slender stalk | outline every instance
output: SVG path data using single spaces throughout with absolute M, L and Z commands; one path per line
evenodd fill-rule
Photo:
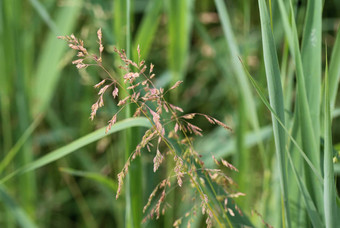
M 285 125 L 285 120 L 283 98 L 282 90 L 280 73 L 275 44 L 271 28 L 270 20 L 267 9 L 266 4 L 264 0 L 259 0 L 259 6 L 261 22 L 262 39 L 267 81 L 268 85 L 269 94 L 270 102 L 278 117 L 283 125 Z M 273 128 L 276 150 L 276 156 L 278 160 L 279 169 L 280 175 L 280 183 L 282 195 L 282 199 L 284 207 L 284 216 L 283 223 L 286 223 L 286 227 L 291 227 L 291 221 L 289 205 L 288 190 L 288 184 L 286 167 L 285 142 L 285 132 L 278 122 L 272 113 Z

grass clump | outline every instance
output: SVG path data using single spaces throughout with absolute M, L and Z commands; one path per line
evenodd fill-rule
M 169 89 L 157 88 L 152 80 L 155 76 L 153 63 L 148 67 L 141 58 L 139 45 L 137 48 L 138 58 L 137 62 L 128 59 L 124 50 L 119 50 L 114 46 L 114 51 L 120 58 L 123 64 L 118 67 L 125 71 L 122 80 L 112 74 L 112 70 L 107 69 L 102 63 L 102 53 L 104 49 L 102 42 L 102 32 L 100 28 L 97 32 L 99 48 L 99 55 L 90 54 L 84 46 L 84 42 L 73 35 L 57 37 L 66 41 L 71 49 L 78 51 L 77 55 L 78 59 L 71 62 L 79 69 L 96 66 L 106 73 L 107 77 L 93 87 L 99 89 L 97 101 L 91 107 L 90 120 L 94 119 L 99 109 L 104 106 L 104 94 L 110 93 L 111 98 L 117 100 L 118 111 L 114 113 L 106 128 L 106 134 L 115 125 L 121 111 L 129 105 L 135 105 L 134 117 L 142 116 L 148 119 L 152 127 L 146 131 L 140 142 L 127 160 L 121 172 L 117 175 L 118 187 L 116 194 L 116 200 L 121 196 L 124 179 L 128 174 L 131 163 L 147 151 L 154 153 L 153 164 L 153 173 L 158 170 L 165 160 L 172 160 L 174 164 L 172 175 L 168 176 L 159 183 L 150 195 L 146 204 L 143 209 L 143 213 L 148 212 L 143 222 L 151 218 L 159 219 L 160 215 L 164 213 L 169 206 L 166 200 L 167 193 L 173 188 L 181 187 L 185 184 L 193 189 L 198 198 L 193 197 L 194 205 L 185 216 L 187 217 L 200 206 L 203 215 L 207 214 L 206 225 L 211 228 L 214 223 L 220 227 L 226 225 L 233 226 L 230 218 L 236 215 L 243 216 L 243 214 L 232 199 L 245 195 L 236 191 L 236 186 L 232 178 L 223 172 L 222 167 L 238 172 L 237 168 L 222 158 L 212 157 L 217 167 L 213 169 L 205 166 L 200 155 L 193 146 L 194 136 L 203 136 L 202 129 L 189 121 L 200 116 L 210 123 L 218 125 L 231 132 L 230 127 L 217 119 L 208 115 L 199 113 L 191 113 L 185 114 L 182 108 L 170 103 L 166 99 L 167 94 L 181 85 L 182 81 L 175 82 Z M 184 217 L 174 220 L 174 226 L 178 227 Z M 127 95 L 121 98 L 120 93 L 121 89 Z M 187 221 L 190 227 L 191 218 Z M 123 80 L 124 85 L 120 84 Z

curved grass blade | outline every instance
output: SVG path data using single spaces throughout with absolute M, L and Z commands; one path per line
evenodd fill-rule
M 37 228 L 38 226 L 32 222 L 32 221 L 28 215 L 25 212 L 15 201 L 8 193 L 6 189 L 3 185 L 0 184 L 0 199 L 4 204 L 7 208 L 11 209 L 11 211 L 19 224 L 20 224 L 21 227 L 28 228 Z
M 149 127 L 151 126 L 148 120 L 145 118 L 139 117 L 141 118 L 132 118 L 126 119 L 116 123 L 106 135 L 105 132 L 106 127 L 101 128 L 72 142 L 67 145 L 55 150 L 40 158 L 31 163 L 25 165 L 21 168 L 8 175 L 0 180 L 0 184 L 4 183 L 11 178 L 20 174 L 32 171 L 55 161 L 61 158 L 66 156 L 80 148 L 100 139 L 106 136 L 119 131 L 133 127 Z
M 262 37 L 264 60 L 265 65 L 267 82 L 268 86 L 270 103 L 275 111 L 279 120 L 280 120 L 283 126 L 285 126 L 284 106 L 280 72 L 276 50 L 276 48 L 271 28 L 270 17 L 269 17 L 265 1 L 259 0 L 259 5 L 261 25 Z M 284 218 L 283 223 L 286 222 L 287 227 L 291 227 L 291 220 L 289 207 L 288 188 L 287 172 L 286 168 L 285 153 L 286 138 L 284 129 L 280 125 L 272 113 L 273 130 L 275 142 L 276 150 L 276 154 L 278 161 L 280 177 L 280 183 L 282 195 L 282 199 L 284 203 Z
M 108 187 L 111 191 L 116 192 L 117 190 L 117 183 L 111 179 L 99 173 L 94 172 L 90 172 L 72 169 L 70 168 L 61 167 L 60 169 L 59 167 L 59 171 L 75 176 L 84 177 L 91 180 L 95 181 L 103 185 L 104 186 Z

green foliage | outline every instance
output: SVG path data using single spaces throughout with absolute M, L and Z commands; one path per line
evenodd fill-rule
M 301 1 L 253 1 L 249 0 L 239 1 L 148 0 L 80 1 L 22 1 L 2 0 L 0 4 L 0 227 L 172 227 L 175 222 L 185 228 L 190 221 L 192 227 L 205 227 L 208 215 L 201 215 L 201 208 L 192 206 L 201 200 L 200 193 L 205 192 L 214 214 L 214 227 L 241 227 L 245 225 L 256 227 L 339 227 L 340 204 L 339 195 L 340 155 L 339 102 L 340 54 L 339 3 L 333 0 L 324 5 L 321 0 Z M 136 107 L 130 106 L 106 135 L 106 122 L 117 110 L 116 103 L 105 95 L 105 107 L 98 111 L 96 121 L 89 121 L 91 106 L 97 97 L 92 86 L 107 76 L 100 68 L 91 67 L 77 71 L 70 63 L 76 53 L 55 37 L 73 34 L 85 41 L 89 50 L 97 52 L 98 44 L 94 37 L 100 27 L 103 32 L 103 64 L 113 69 L 109 73 L 118 78 L 124 76 L 117 68 L 121 61 L 114 57 L 113 45 L 124 49 L 133 61 L 138 61 L 137 45 L 147 65 L 154 64 L 155 85 L 168 88 L 178 80 L 184 81 L 178 91 L 164 95 L 168 100 L 184 109 L 185 113 L 203 113 L 221 120 L 234 130 L 229 132 L 195 118 L 192 123 L 203 129 L 203 137 L 198 137 L 193 145 L 207 168 L 221 169 L 225 175 L 232 178 L 245 195 L 226 202 L 227 212 L 219 200 L 222 190 L 203 172 L 199 172 L 198 191 L 185 186 L 191 182 L 187 178 L 179 188 L 173 169 L 177 164 L 166 155 L 167 161 L 153 173 L 155 153 L 142 150 L 142 157 L 131 163 L 129 177 L 123 181 L 122 197 L 115 199 L 118 183 L 117 175 L 140 141 L 139 134 L 153 126 L 146 118 L 130 118 Z M 164 216 L 141 223 L 150 211 L 142 212 L 153 189 L 169 175 L 173 175 L 171 187 L 166 195 Z M 239 173 L 221 168 L 211 159 L 211 155 L 229 162 L 238 168 Z M 149 208 L 154 207 L 162 194 L 157 193 Z M 187 159 L 183 164 L 191 164 L 198 161 Z M 178 144 L 175 151 L 181 151 L 182 145 Z M 242 217 L 235 205 L 243 212 Z

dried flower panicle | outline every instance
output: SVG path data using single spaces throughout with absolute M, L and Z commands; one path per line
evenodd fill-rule
M 223 201 L 224 199 L 242 196 L 242 194 L 231 190 L 234 183 L 231 178 L 226 175 L 219 169 L 209 169 L 205 167 L 200 155 L 193 147 L 193 136 L 203 136 L 203 130 L 189 121 L 199 116 L 206 119 L 209 123 L 218 125 L 228 130 L 232 129 L 222 122 L 208 115 L 199 113 L 193 113 L 183 114 L 184 110 L 180 107 L 170 103 L 165 99 L 165 95 L 180 86 L 184 81 L 177 81 L 165 91 L 165 89 L 156 87 L 152 80 L 155 76 L 153 63 L 148 67 L 141 58 L 141 50 L 139 44 L 137 48 L 138 61 L 134 62 L 128 58 L 124 50 L 120 50 L 114 47 L 114 51 L 120 58 L 122 62 L 121 69 L 126 71 L 121 80 L 114 78 L 102 64 L 102 54 L 104 50 L 102 31 L 100 28 L 97 32 L 99 55 L 90 54 L 84 46 L 84 42 L 76 38 L 74 35 L 57 37 L 66 41 L 71 49 L 76 50 L 78 59 L 72 62 L 78 69 L 85 68 L 92 65 L 98 66 L 109 76 L 96 84 L 93 88 L 98 89 L 98 98 L 91 108 L 90 120 L 94 119 L 99 109 L 104 106 L 104 94 L 110 94 L 112 98 L 117 100 L 118 111 L 114 113 L 109 121 L 105 132 L 108 133 L 117 121 L 118 113 L 124 109 L 127 105 L 133 104 L 137 107 L 133 117 L 144 116 L 150 120 L 152 127 L 145 132 L 141 141 L 127 160 L 122 170 L 118 175 L 118 186 L 116 197 L 117 198 L 121 195 L 124 179 L 128 172 L 131 163 L 136 157 L 141 156 L 144 149 L 151 153 L 153 146 L 156 150 L 153 160 L 153 171 L 156 172 L 164 162 L 167 157 L 172 157 L 175 165 L 173 171 L 174 175 L 168 177 L 156 186 L 143 210 L 144 214 L 148 210 L 149 212 L 143 221 L 153 218 L 158 219 L 165 211 L 167 207 L 172 206 L 166 203 L 166 199 L 167 191 L 170 186 L 172 181 L 177 181 L 177 186 L 182 187 L 187 175 L 189 185 L 195 189 L 205 187 L 206 184 L 212 181 L 216 183 L 222 190 L 223 196 L 217 196 Z M 212 203 L 204 192 L 198 191 L 202 214 L 206 214 L 207 218 L 206 223 L 209 228 L 213 225 Z M 235 167 L 223 159 L 219 162 L 214 156 L 213 159 L 218 166 L 221 164 L 232 170 L 237 171 Z M 181 224 L 182 219 L 180 218 L 174 222 L 175 228 Z M 173 139 L 182 150 L 178 150 L 170 139 Z M 186 218 L 190 214 L 196 215 L 196 209 L 186 214 Z M 231 213 L 228 208 L 213 208 L 219 210 L 227 210 Z M 151 201 L 155 201 L 154 207 L 150 208 Z M 126 95 L 122 98 L 120 94 L 121 90 Z M 162 148 L 166 148 L 166 152 L 161 152 Z M 188 228 L 191 224 L 189 218 Z

